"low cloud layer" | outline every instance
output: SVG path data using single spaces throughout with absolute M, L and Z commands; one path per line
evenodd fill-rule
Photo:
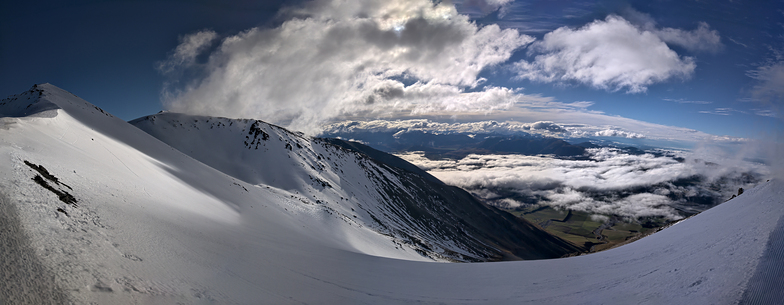
M 668 43 L 680 46 L 693 51 L 706 51 L 719 49 L 721 45 L 718 33 L 710 29 L 708 24 L 701 22 L 696 30 L 691 31 L 669 28 L 656 28 L 649 16 L 640 25 L 636 25 L 617 15 L 610 15 L 604 20 L 598 20 L 577 29 L 562 27 L 545 35 L 543 39 L 531 45 L 528 53 L 535 56 L 532 61 L 521 61 L 515 64 L 516 77 L 541 82 L 578 83 L 609 91 L 625 90 L 630 93 L 645 92 L 650 85 L 672 79 L 683 79 L 691 77 L 696 66 L 694 58 L 679 55 L 669 47 Z
M 383 120 L 361 121 L 345 121 L 324 126 L 322 133 L 332 135 L 364 133 L 394 133 L 418 131 L 433 134 L 462 134 L 466 135 L 487 134 L 507 135 L 524 134 L 538 134 L 556 136 L 568 133 L 567 129 L 551 121 L 542 121 L 530 123 L 512 122 L 483 121 L 462 123 L 458 122 L 452 123 L 436 122 L 425 119 L 414 119 L 410 120 Z
M 594 136 L 601 137 L 621 137 L 631 139 L 638 139 L 645 138 L 645 135 L 637 133 L 631 132 L 615 129 L 606 129 L 604 130 L 598 131 L 594 133 Z
M 426 170 L 446 183 L 467 189 L 493 204 L 504 207 L 513 208 L 521 205 L 540 204 L 604 215 L 614 215 L 632 218 L 655 216 L 677 219 L 702 210 L 729 198 L 739 187 L 748 188 L 769 173 L 767 167 L 761 164 L 730 158 L 715 158 L 707 162 L 702 152 L 688 153 L 669 151 L 661 151 L 657 154 L 632 155 L 614 148 L 588 149 L 591 160 L 565 160 L 532 156 L 510 155 L 470 155 L 460 160 L 429 160 L 417 152 L 398 155 Z
M 360 121 L 347 121 L 325 125 L 320 133 L 331 136 L 351 137 L 352 134 L 373 133 L 390 133 L 421 132 L 439 135 L 452 135 L 456 134 L 471 135 L 526 135 L 533 134 L 551 137 L 564 138 L 605 137 L 617 137 L 629 139 L 638 139 L 647 138 L 644 134 L 624 130 L 618 127 L 594 126 L 582 124 L 560 124 L 550 121 L 542 121 L 527 123 L 512 121 L 501 122 L 497 121 L 458 122 L 450 123 L 432 121 L 425 119 L 414 119 L 410 120 L 382 120 Z

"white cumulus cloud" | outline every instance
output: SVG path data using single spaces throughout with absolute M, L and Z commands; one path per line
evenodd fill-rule
M 519 78 L 542 82 L 555 82 L 564 83 L 575 82 L 585 84 L 595 88 L 614 91 L 624 89 L 631 93 L 644 92 L 648 86 L 674 78 L 687 78 L 692 75 L 696 66 L 693 58 L 679 55 L 668 46 L 658 33 L 639 28 L 620 16 L 610 15 L 604 20 L 597 20 L 578 29 L 562 27 L 545 35 L 543 39 L 531 45 L 529 52 L 536 55 L 532 61 L 521 61 L 516 63 L 514 68 Z M 678 33 L 674 32 L 669 34 L 674 40 Z
M 466 16 L 458 14 L 454 6 L 448 2 L 434 3 L 427 0 L 410 0 L 380 1 L 317 1 L 283 11 L 291 18 L 274 28 L 253 28 L 223 39 L 205 63 L 198 64 L 175 55 L 161 65 L 164 70 L 195 69 L 196 78 L 166 89 L 164 103 L 168 110 L 199 114 L 258 118 L 310 133 L 321 123 L 342 115 L 399 111 L 427 112 L 434 111 L 490 110 L 507 107 L 523 95 L 515 90 L 493 86 L 467 93 L 465 89 L 478 87 L 484 80 L 477 75 L 485 69 L 507 61 L 515 50 L 532 42 L 533 38 L 512 29 L 502 29 L 496 25 L 479 26 Z M 201 32 L 182 42 L 175 53 L 192 54 L 201 50 Z M 503 1 L 489 1 L 494 5 L 503 5 Z

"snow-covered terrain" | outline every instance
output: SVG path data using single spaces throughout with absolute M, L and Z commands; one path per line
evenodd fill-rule
M 397 158 L 367 147 L 362 154 L 349 145 L 336 145 L 330 140 L 309 138 L 260 121 L 194 116 L 172 113 L 162 113 L 135 120 L 131 123 L 175 148 L 214 168 L 252 185 L 272 186 L 292 193 L 306 205 L 315 205 L 313 212 L 328 220 L 337 216 L 348 222 L 377 232 L 392 239 L 393 244 L 412 249 L 435 260 L 483 261 L 511 256 L 527 259 L 560 257 L 580 250 L 549 236 L 533 225 L 494 209 L 489 209 L 462 190 L 445 185 L 433 177 L 426 178 L 374 160 L 368 154 L 382 157 Z M 371 247 L 360 249 L 365 253 L 376 251 Z
M 5 240 L 0 255 L 0 302 L 61 303 L 65 300 L 75 303 L 197 304 L 202 303 L 278 304 L 283 303 L 353 304 L 402 303 L 584 304 L 619 303 L 661 304 L 665 303 L 732 304 L 745 297 L 746 284 L 773 255 L 764 255 L 771 233 L 784 227 L 784 184 L 774 179 L 736 198 L 636 242 L 597 254 L 548 260 L 462 264 L 432 262 L 460 257 L 444 249 L 479 258 L 477 242 L 450 239 L 453 235 L 434 229 L 386 196 L 396 192 L 374 189 L 378 185 L 416 193 L 407 198 L 420 198 L 408 175 L 354 153 L 259 122 L 221 119 L 162 114 L 146 118 L 160 124 L 159 133 L 179 151 L 61 89 L 45 84 L 0 102 L 0 208 L 0 239 Z M 195 130 L 213 145 L 207 148 L 184 135 Z M 238 136 L 243 150 L 234 149 Z M 490 237 L 471 236 L 482 242 Z M 251 155 L 266 152 L 264 159 Z

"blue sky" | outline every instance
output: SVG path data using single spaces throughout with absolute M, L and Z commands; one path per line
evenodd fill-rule
M 265 24 L 277 11 L 281 1 L 111 1 L 24 1 L 4 1 L 0 4 L 0 93 L 4 96 L 21 92 L 38 83 L 48 82 L 72 92 L 122 118 L 128 120 L 161 111 L 160 94 L 164 78 L 155 68 L 155 63 L 164 59 L 178 44 L 178 37 L 207 27 L 229 35 L 251 27 Z
M 647 15 L 659 26 L 693 31 L 701 21 L 706 23 L 720 36 L 720 44 L 715 51 L 695 52 L 670 44 L 671 48 L 681 55 L 694 57 L 696 65 L 694 72 L 690 77 L 682 79 L 675 78 L 648 86 L 645 93 L 629 94 L 623 91 L 611 92 L 573 84 L 555 86 L 551 83 L 539 83 L 526 80 L 512 80 L 507 85 L 518 86 L 566 101 L 591 101 L 596 103 L 590 108 L 612 114 L 662 124 L 691 128 L 715 134 L 739 136 L 756 136 L 759 130 L 782 127 L 771 117 L 762 117 L 756 113 L 771 115 L 763 110 L 777 111 L 768 102 L 781 105 L 781 99 L 755 103 L 752 91 L 757 81 L 746 74 L 776 55 L 773 50 L 780 50 L 784 44 L 784 6 L 781 2 L 769 2 L 765 5 L 740 1 L 605 1 L 585 3 L 560 1 L 540 1 L 536 2 L 513 2 L 503 18 L 499 18 L 497 13 L 478 18 L 480 23 L 497 23 L 540 38 L 545 34 L 563 26 L 578 28 L 612 14 L 619 15 L 631 21 L 630 10 Z M 511 15 L 527 16 L 520 21 L 506 21 Z
M 217 1 L 46 1 L 35 4 L 3 2 L 0 12 L 0 96 L 18 93 L 37 83 L 48 82 L 66 89 L 126 120 L 167 109 L 202 114 L 258 118 L 309 132 L 317 125 L 345 119 L 387 119 L 425 117 L 437 120 L 550 120 L 561 123 L 605 124 L 617 116 L 633 120 L 616 126 L 634 132 L 634 120 L 736 137 L 766 137 L 782 133 L 781 110 L 784 82 L 784 2 L 704 1 L 467 1 L 434 5 L 426 1 L 404 0 L 338 5 L 331 2 Z M 575 69 L 575 59 L 585 64 Z

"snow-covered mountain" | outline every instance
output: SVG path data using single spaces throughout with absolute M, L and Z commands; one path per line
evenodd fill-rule
M 290 192 L 304 204 L 314 206 L 314 210 L 328 218 L 337 217 L 355 225 L 368 228 L 390 238 L 394 244 L 413 249 L 424 256 L 438 260 L 467 261 L 482 261 L 514 258 L 535 259 L 559 257 L 581 251 L 572 245 L 549 235 L 531 224 L 504 212 L 485 206 L 468 193 L 458 188 L 445 185 L 437 179 L 396 157 L 367 147 L 361 152 L 349 143 L 331 140 L 310 138 L 258 120 L 239 120 L 168 113 L 162 113 L 133 120 L 132 124 L 177 149 L 212 167 L 249 184 L 270 186 Z
M 45 84 L 0 102 L 0 303 L 150 304 L 195 303 L 245 304 L 318 303 L 338 304 L 419 303 L 505 304 L 624 303 L 731 303 L 771 295 L 757 283 L 774 283 L 764 273 L 782 255 L 776 243 L 784 239 L 784 188 L 779 180 L 770 181 L 734 199 L 634 243 L 595 254 L 560 259 L 466 264 L 432 262 L 452 259 L 479 260 L 499 257 L 491 249 L 507 249 L 509 256 L 532 249 L 504 248 L 504 239 L 522 234 L 513 230 L 497 236 L 481 235 L 489 226 L 526 228 L 490 209 L 475 218 L 462 218 L 478 211 L 471 204 L 450 209 L 447 204 L 463 194 L 438 183 L 355 150 L 304 137 L 261 122 L 161 114 L 134 122 L 172 145 L 167 144 L 59 88 Z M 476 219 L 506 219 L 500 224 Z

